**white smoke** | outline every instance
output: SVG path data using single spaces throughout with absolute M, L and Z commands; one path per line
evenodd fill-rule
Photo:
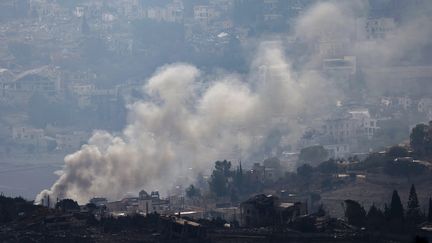
M 121 198 L 125 193 L 142 189 L 158 189 L 165 192 L 178 183 L 191 183 L 194 178 L 189 173 L 191 167 L 194 172 L 205 172 L 212 168 L 214 161 L 224 159 L 245 159 L 264 145 L 266 137 L 275 129 L 271 121 L 273 117 L 282 117 L 288 121 L 284 126 L 284 133 L 290 140 L 295 141 L 301 136 L 304 126 L 302 119 L 310 117 L 318 117 L 340 98 L 340 94 L 332 83 L 321 77 L 320 73 L 308 70 L 309 64 L 316 61 L 317 55 L 309 56 L 305 66 L 294 70 L 285 54 L 284 43 L 282 39 L 264 42 L 258 47 L 248 75 L 228 74 L 209 75 L 188 64 L 173 64 L 162 67 L 146 82 L 143 91 L 149 99 L 136 102 L 129 105 L 129 121 L 127 126 L 119 136 L 102 131 L 96 131 L 88 143 L 76 153 L 66 156 L 63 172 L 51 188 L 40 193 L 35 200 L 38 202 L 47 195 L 60 198 L 72 198 L 80 203 L 85 203 L 93 196 L 104 196 L 112 200 Z M 314 53 L 316 42 L 330 35 L 334 37 L 352 40 L 357 19 L 356 14 L 368 8 L 360 1 L 319 3 L 306 12 L 299 20 L 294 35 L 308 43 Z M 404 29 L 398 29 L 394 32 L 399 38 L 388 40 L 392 49 L 381 49 L 380 44 L 351 46 L 352 52 L 367 59 L 374 55 L 382 55 L 379 60 L 383 63 L 394 59 L 417 43 L 431 43 L 425 40 L 428 34 L 413 37 L 405 36 Z M 422 18 L 400 27 L 411 29 L 428 22 Z
M 399 13 L 393 13 L 394 16 L 390 16 L 384 17 L 394 21 L 393 29 L 389 23 L 390 30 L 381 38 L 366 39 L 364 35 L 366 23 L 371 7 L 368 2 L 363 0 L 341 1 L 334 0 L 320 2 L 314 5 L 298 18 L 295 30 L 295 36 L 304 42 L 316 46 L 318 42 L 347 42 L 343 53 L 355 56 L 362 61 L 362 65 L 369 67 L 397 65 L 408 65 L 402 60 L 407 58 L 411 61 L 417 61 L 420 55 L 425 55 L 421 50 L 431 45 L 432 33 L 432 1 L 424 0 L 410 2 L 406 2 L 400 6 Z M 316 59 L 310 58 L 313 62 Z
M 66 157 L 63 173 L 50 190 L 45 190 L 38 195 L 36 202 L 48 195 L 54 198 L 72 198 L 82 203 L 99 194 L 111 199 L 119 199 L 127 192 L 147 188 L 153 188 L 166 191 L 181 177 L 186 177 L 189 168 L 199 171 L 209 170 L 217 159 L 235 158 L 239 159 L 247 157 L 252 152 L 262 146 L 262 137 L 266 137 L 272 128 L 269 124 L 273 116 L 285 116 L 291 121 L 287 125 L 291 130 L 292 139 L 297 139 L 301 132 L 296 129 L 302 128 L 297 121 L 299 114 L 313 98 L 306 94 L 318 84 L 318 77 L 302 81 L 293 77 L 298 76 L 291 70 L 290 65 L 286 59 L 280 41 L 263 43 L 253 64 L 254 71 L 247 77 L 232 74 L 220 75 L 217 80 L 212 80 L 209 88 L 200 88 L 200 84 L 209 78 L 195 67 L 187 64 L 174 64 L 160 68 L 148 81 L 143 91 L 150 97 L 150 101 L 139 101 L 129 106 L 130 116 L 129 123 L 121 135 L 115 136 L 103 131 L 97 131 L 81 150 Z

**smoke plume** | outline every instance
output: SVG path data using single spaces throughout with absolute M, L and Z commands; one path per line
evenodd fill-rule
M 286 57 L 286 38 L 282 37 L 263 42 L 258 46 L 248 74 L 215 74 L 204 73 L 192 65 L 180 63 L 167 65 L 158 69 L 143 87 L 146 99 L 128 105 L 129 119 L 127 127 L 118 135 L 96 130 L 88 143 L 78 151 L 65 157 L 65 165 L 59 178 L 49 190 L 42 191 L 36 198 L 37 202 L 47 195 L 60 198 L 72 198 L 82 204 L 95 196 L 104 196 L 111 200 L 119 199 L 128 192 L 143 189 L 169 191 L 173 185 L 191 183 L 194 178 L 192 172 L 207 172 L 212 168 L 214 161 L 223 159 L 246 160 L 265 145 L 267 137 L 276 129 L 281 131 L 288 141 L 296 142 L 302 134 L 307 119 L 313 120 L 329 110 L 343 96 L 338 87 L 315 70 L 318 58 L 316 43 L 328 37 L 339 39 L 348 43 L 345 51 L 379 66 L 398 61 L 404 55 L 430 43 L 431 29 L 420 31 L 420 27 L 430 26 L 430 16 L 420 15 L 397 26 L 390 37 L 377 41 L 360 41 L 352 44 L 357 35 L 358 17 L 369 9 L 362 1 L 334 1 L 315 4 L 299 18 L 291 36 L 306 43 L 307 47 L 301 56 Z M 294 69 L 291 60 L 306 60 L 301 66 Z M 282 127 L 272 120 L 276 117 L 285 121 Z

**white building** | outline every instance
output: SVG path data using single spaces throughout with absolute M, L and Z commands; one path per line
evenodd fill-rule
M 12 137 L 14 142 L 19 144 L 28 145 L 32 145 L 36 147 L 42 147 L 46 146 L 46 141 L 43 129 L 32 128 L 32 127 L 21 126 L 19 127 L 13 127 L 12 132 Z
M 79 149 L 82 145 L 86 143 L 90 136 L 89 133 L 85 132 L 78 132 L 77 131 L 67 134 L 57 134 L 55 138 L 57 145 L 57 149 L 60 150 L 65 150 L 67 151 Z
M 354 75 L 357 71 L 357 61 L 355 56 L 345 56 L 342 58 L 332 58 L 324 59 L 323 62 L 323 69 L 325 72 L 332 73 L 346 73 L 346 75 Z
M 196 5 L 198 6 L 194 6 L 194 20 L 198 23 L 204 24 L 208 24 L 210 21 L 218 16 L 218 13 L 214 7 L 209 5 Z
M 427 112 L 432 110 L 432 99 L 430 98 L 421 98 L 418 103 L 417 108 L 418 108 L 418 112 L 423 113 L 427 113 Z
M 348 144 L 334 144 L 330 145 L 325 145 L 324 148 L 328 151 L 329 155 L 329 157 L 334 158 L 348 158 L 346 157 L 350 156 L 350 145 Z
M 355 120 L 358 125 L 360 130 L 358 134 L 361 135 L 366 135 L 368 139 L 371 139 L 374 135 L 378 128 L 377 123 L 377 119 L 372 118 L 368 110 L 354 110 L 349 112 L 349 114 L 351 114 L 353 120 Z
M 408 110 L 411 106 L 413 102 L 412 103 L 412 99 L 406 96 L 401 96 L 403 97 L 395 97 L 395 103 L 394 101 L 395 105 L 396 105 L 401 108 L 405 110 Z
M 360 29 L 360 31 L 365 31 L 362 33 L 364 38 L 369 39 L 380 39 L 384 38 L 394 30 L 396 26 L 395 22 L 393 18 L 372 18 L 370 19 L 363 20 L 360 22 L 364 25 L 363 26 L 364 29 Z
M 0 98 L 5 102 L 12 104 L 27 104 L 30 98 L 34 94 L 39 94 L 44 95 L 49 98 L 55 98 L 62 94 L 62 84 L 58 69 L 50 66 L 44 66 L 42 67 L 26 71 L 16 76 L 8 71 L 3 69 L 0 75 Z
M 348 112 L 342 117 L 327 120 L 323 127 L 323 133 L 327 138 L 331 144 L 340 144 L 349 143 L 362 137 L 366 137 L 367 139 L 371 139 L 374 135 L 378 128 L 377 124 L 377 120 L 371 117 L 368 110 L 353 110 Z

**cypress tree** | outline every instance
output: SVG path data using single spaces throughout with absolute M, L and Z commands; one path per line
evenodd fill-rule
M 390 218 L 393 219 L 403 219 L 404 211 L 400 198 L 397 191 L 398 190 L 394 190 L 392 196 L 390 207 Z
M 385 217 L 382 211 L 374 205 L 372 205 L 369 210 L 366 217 L 367 225 L 368 228 L 372 230 L 380 230 L 383 226 L 385 222 Z
M 388 228 L 390 231 L 395 233 L 398 232 L 398 233 L 404 230 L 404 211 L 398 192 L 394 189 L 392 196 L 390 207 L 390 212 L 388 224 Z
M 408 200 L 407 207 L 407 220 L 415 224 L 420 222 L 421 220 L 422 222 L 422 217 L 420 212 L 420 208 L 416 191 L 414 184 L 411 187 Z
M 412 184 L 410 191 L 408 202 L 408 210 L 417 210 L 419 209 L 419 205 L 418 198 L 416 192 L 416 190 L 414 184 Z

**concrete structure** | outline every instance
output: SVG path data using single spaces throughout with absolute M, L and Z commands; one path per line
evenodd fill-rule
M 98 207 L 104 206 L 107 205 L 108 202 L 106 198 L 99 197 L 95 197 L 95 198 L 90 199 L 89 203 L 91 203 L 97 206 Z
M 57 150 L 67 150 L 65 151 L 79 149 L 81 146 L 87 142 L 90 136 L 90 134 L 86 132 L 79 132 L 78 131 L 74 132 L 65 134 L 57 134 L 55 138 L 57 145 Z
M 368 110 L 353 110 L 346 113 L 341 117 L 326 120 L 323 129 L 323 133 L 327 138 L 328 142 L 331 144 L 349 143 L 353 141 L 362 137 L 366 137 L 367 139 L 371 139 L 375 133 L 378 128 L 377 124 L 377 120 L 371 117 Z
M 31 128 L 33 127 L 20 126 L 22 127 L 13 127 L 12 131 L 12 135 L 13 141 L 19 144 L 28 145 L 32 145 L 36 147 L 39 147 L 46 146 L 46 142 L 43 129 Z
M 281 202 L 279 198 L 271 195 L 268 196 L 261 194 L 253 197 L 244 202 L 242 202 L 240 206 L 241 214 L 241 218 L 240 225 L 244 227 L 263 227 L 267 226 L 284 224 L 290 222 L 299 216 L 307 214 L 307 206 L 302 203 L 289 203 Z
M 357 20 L 357 38 L 361 40 L 368 39 L 366 40 L 380 39 L 384 38 L 390 34 L 396 27 L 396 26 L 395 22 L 393 18 L 383 17 L 381 18 L 372 18 L 364 19 L 366 18 L 361 18 Z
M 350 154 L 350 145 L 348 144 L 334 144 L 330 145 L 325 145 L 324 148 L 328 151 L 330 159 L 331 158 L 336 158 L 334 159 L 341 158 L 345 158 L 349 156 Z
M 107 203 L 106 205 L 109 212 L 115 215 L 120 213 L 129 214 L 137 214 L 135 213 L 147 214 L 151 213 L 166 214 L 170 212 L 170 205 L 168 200 L 160 199 L 158 192 L 154 192 L 150 195 L 143 190 L 139 192 L 139 197 L 127 197 L 119 201 L 111 202 Z
M 348 76 L 349 75 L 355 75 L 357 71 L 357 60 L 355 56 L 345 56 L 342 58 L 332 58 L 324 59 L 323 62 L 323 69 L 326 73 L 330 74 L 339 75 L 343 73 L 344 74 Z
M 214 7 L 209 5 L 196 5 L 193 10 L 194 12 L 194 20 L 198 23 L 207 25 L 205 24 L 207 24 L 212 20 L 218 16 L 218 13 Z
M 2 73 L 0 80 L 0 99 L 10 104 L 27 104 L 27 103 L 32 95 L 37 94 L 43 95 L 49 98 L 54 99 L 58 97 L 62 90 L 62 86 L 59 72 L 57 68 L 49 66 L 42 67 L 26 71 L 14 77 L 9 71 L 3 69 L 1 73 Z

